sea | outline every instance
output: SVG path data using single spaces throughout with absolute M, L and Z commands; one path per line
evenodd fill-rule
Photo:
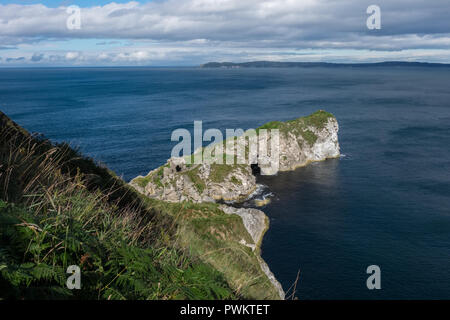
M 214 128 L 220 129 L 255 128 L 269 121 L 295 119 L 321 109 L 333 113 L 339 122 L 339 138 L 342 156 L 338 159 L 314 163 L 296 170 L 258 178 L 273 194 L 270 203 L 261 209 L 270 217 L 270 225 L 262 244 L 262 255 L 285 290 L 291 293 L 295 281 L 295 298 L 305 299 L 450 299 L 450 67 L 404 66 L 359 67 L 239 68 L 234 69 L 180 68 L 34 68 L 0 69 L 0 109 L 29 131 L 41 133 L 54 141 L 67 141 L 87 155 L 106 165 L 127 181 L 161 165 L 169 158 L 176 141 L 171 141 L 171 133 L 180 127 L 192 131 L 195 121 L 202 121 L 203 130 Z M 380 271 L 380 289 L 367 289 L 367 267 L 376 265 Z

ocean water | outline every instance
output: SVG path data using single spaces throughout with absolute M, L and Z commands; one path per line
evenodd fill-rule
M 175 142 L 170 141 L 171 132 L 177 128 L 193 129 L 193 120 L 203 120 L 203 128 L 254 128 L 268 121 L 293 119 L 323 109 L 333 113 L 339 121 L 342 158 L 317 163 L 272 177 L 261 177 L 260 182 L 266 184 L 274 194 L 272 202 L 263 209 L 270 218 L 271 225 L 262 243 L 262 256 L 287 291 L 301 270 L 296 295 L 301 299 L 450 299 L 450 68 L 431 68 L 423 67 L 335 68 L 314 68 L 280 69 L 117 68 L 0 69 L 0 109 L 30 131 L 39 132 L 56 141 L 69 141 L 87 154 L 106 164 L 127 180 L 165 163 Z M 366 267 L 377 264 L 381 269 L 381 290 L 368 290 L 366 286 Z

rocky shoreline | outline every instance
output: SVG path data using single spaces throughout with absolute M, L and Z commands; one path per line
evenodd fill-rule
M 170 158 L 164 166 L 152 170 L 146 177 L 138 176 L 129 183 L 139 192 L 151 198 L 171 202 L 180 202 L 189 201 L 194 203 L 209 202 L 241 202 L 250 197 L 259 187 L 256 177 L 259 173 L 264 174 L 274 174 L 271 167 L 265 166 L 260 163 L 250 165 L 244 164 L 220 164 L 212 163 L 192 164 L 185 158 Z M 279 142 L 279 171 L 285 171 L 294 170 L 311 162 L 340 157 L 340 149 L 338 139 L 338 133 L 339 127 L 337 121 L 333 115 L 324 111 L 317 111 L 312 115 L 285 122 L 270 122 L 257 129 L 278 129 L 280 133 Z M 245 228 L 255 243 L 240 243 L 251 248 L 257 257 L 262 269 L 279 294 L 280 298 L 284 299 L 285 295 L 283 289 L 259 254 L 259 248 L 265 232 L 269 226 L 269 219 L 262 211 L 254 208 L 237 208 L 222 203 L 219 207 L 225 214 L 234 214 L 241 217 Z M 263 199 L 258 204 L 265 205 L 269 199 Z M 235 141 L 224 140 L 224 146 Z M 194 154 L 205 151 L 207 147 L 201 150 L 197 150 Z

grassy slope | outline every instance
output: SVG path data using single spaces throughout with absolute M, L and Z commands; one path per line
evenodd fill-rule
M 223 274 L 229 284 L 241 298 L 249 299 L 279 299 L 278 293 L 262 271 L 256 255 L 249 247 L 239 243 L 242 239 L 247 243 L 253 244 L 253 240 L 246 230 L 239 216 L 226 214 L 218 208 L 218 204 L 208 203 L 195 204 L 190 202 L 176 203 L 169 203 L 154 199 L 147 199 L 151 206 L 171 213 L 178 221 L 182 220 L 177 235 L 178 246 L 189 249 L 190 253 L 204 262 L 212 266 Z M 259 248 L 255 253 L 259 255 Z
M 155 200 L 145 199 L 107 169 L 99 166 L 90 159 L 83 157 L 67 145 L 54 145 L 45 140 L 29 136 L 27 132 L 0 113 L 0 298 L 75 298 L 98 299 L 196 299 L 277 298 L 276 293 L 259 267 L 256 256 L 246 247 L 237 242 L 242 239 L 252 242 L 239 217 L 226 215 L 213 204 L 170 204 Z M 73 264 L 78 265 L 82 268 L 82 290 L 69 290 L 65 288 L 66 267 Z

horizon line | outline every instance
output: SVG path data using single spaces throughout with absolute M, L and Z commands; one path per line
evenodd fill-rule
M 201 68 L 206 65 L 211 64 L 232 64 L 236 65 L 252 63 L 272 63 L 289 64 L 293 63 L 304 64 L 312 64 L 352 66 L 353 65 L 361 66 L 366 65 L 376 65 L 394 63 L 415 65 L 413 64 L 427 65 L 450 66 L 450 62 L 446 63 L 442 62 L 414 61 L 394 60 L 387 60 L 375 62 L 340 62 L 318 61 L 294 61 L 260 60 L 253 60 L 251 61 L 238 62 L 226 61 L 219 62 L 217 61 L 210 61 L 205 63 L 189 65 L 112 65 L 81 65 L 75 66 L 71 65 L 67 66 L 61 65 L 57 66 L 33 65 L 20 65 L 10 66 L 0 65 L 0 69 L 21 69 L 44 68 L 70 68 L 74 69 L 79 68 Z

